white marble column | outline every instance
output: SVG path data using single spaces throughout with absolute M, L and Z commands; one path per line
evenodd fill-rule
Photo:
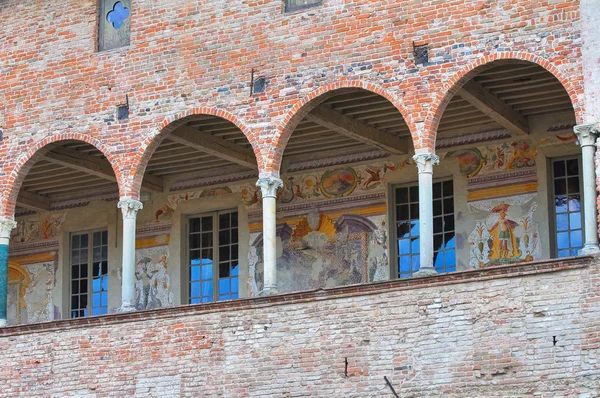
M 271 295 L 277 293 L 276 276 L 276 244 L 277 240 L 276 235 L 276 197 L 278 189 L 283 186 L 282 179 L 271 177 L 261 178 L 257 181 L 256 186 L 261 188 L 262 192 L 263 216 L 263 262 L 264 274 L 263 289 L 260 294 L 263 295 Z
M 135 301 L 135 267 L 136 263 L 135 259 L 136 225 L 136 220 L 137 212 L 143 208 L 143 204 L 140 201 L 129 198 L 122 198 L 118 203 L 118 208 L 122 209 L 123 221 L 123 245 L 122 268 L 122 304 L 119 312 L 128 312 L 136 310 Z
M 415 277 L 437 275 L 433 265 L 433 256 L 434 252 L 433 241 L 433 201 L 432 180 L 433 166 L 439 164 L 439 158 L 436 154 L 427 153 L 423 154 L 416 154 L 413 158 L 418 168 L 419 202 L 420 266 L 419 271 L 414 274 Z
M 597 208 L 597 198 L 596 181 L 595 164 L 596 140 L 598 133 L 597 128 L 593 125 L 581 125 L 575 126 L 574 131 L 578 138 L 582 152 L 583 199 L 585 242 L 583 249 L 578 253 L 582 255 L 591 254 L 595 254 L 600 252 L 597 229 L 598 225 L 597 220 L 598 215 Z
M 16 226 L 17 224 L 14 220 L 6 218 L 0 218 L 0 327 L 7 326 L 7 308 L 8 270 L 9 248 L 9 244 L 11 232 Z

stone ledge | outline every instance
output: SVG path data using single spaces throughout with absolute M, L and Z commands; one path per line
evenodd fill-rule
M 525 276 L 587 268 L 594 264 L 595 256 L 579 256 L 560 259 L 553 259 L 463 271 L 427 277 L 394 280 L 297 292 L 286 293 L 264 297 L 257 297 L 217 302 L 206 304 L 184 305 L 159 309 L 94 316 L 84 318 L 60 320 L 0 328 L 0 338 L 4 337 L 36 333 L 52 332 L 77 328 L 98 327 L 123 323 L 172 318 L 218 312 L 263 308 L 272 306 L 305 303 L 361 296 L 455 284 Z

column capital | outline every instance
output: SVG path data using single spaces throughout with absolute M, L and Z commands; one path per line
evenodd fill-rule
M 431 153 L 424 153 L 422 154 L 417 154 L 413 156 L 413 160 L 414 160 L 419 170 L 419 174 L 423 173 L 427 173 L 431 174 L 433 171 L 433 166 L 439 164 L 439 156 Z
M 261 188 L 262 192 L 262 197 L 272 198 L 276 198 L 277 192 L 279 188 L 283 187 L 283 182 L 281 179 L 273 177 L 267 177 L 265 178 L 261 178 L 257 181 L 256 186 Z
M 143 208 L 143 204 L 139 201 L 131 198 L 123 198 L 118 202 L 118 206 L 122 211 L 123 219 L 136 219 L 137 212 Z
M 595 145 L 598 134 L 598 128 L 593 124 L 587 124 L 585 125 L 580 125 L 574 126 L 574 132 L 577 136 L 581 147 L 590 146 Z
M 5 239 L 10 239 L 11 233 L 13 229 L 17 226 L 17 222 L 12 219 L 6 218 L 0 218 L 0 239 L 4 238 Z

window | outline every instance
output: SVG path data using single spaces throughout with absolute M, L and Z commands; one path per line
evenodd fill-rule
M 555 237 L 556 257 L 576 256 L 583 245 L 582 214 L 581 203 L 580 172 L 579 158 L 570 158 L 568 159 L 558 159 L 552 161 L 553 196 L 554 201 L 554 217 L 556 233 Z
M 322 4 L 322 0 L 285 0 L 285 12 L 290 12 L 295 11 L 300 9 L 309 8 L 315 6 L 321 5 Z
M 72 318 L 84 317 L 90 315 L 107 314 L 108 308 L 108 231 L 96 231 L 96 232 L 72 234 L 71 239 L 70 261 L 71 269 L 71 307 L 70 311 Z
M 235 299 L 239 296 L 238 279 L 239 266 L 238 261 L 238 213 L 233 211 L 215 213 L 189 218 L 188 223 L 188 229 L 189 245 L 188 249 L 189 281 L 189 303 L 204 303 L 219 300 Z
M 112 0 L 101 0 L 100 5 L 99 26 L 98 45 L 99 51 L 102 51 L 116 48 L 126 46 L 130 43 L 130 20 L 131 13 L 130 0 L 122 0 L 118 1 Z
M 419 201 L 418 184 L 399 187 L 394 189 L 396 232 L 398 263 L 398 277 L 403 278 L 409 278 L 420 269 L 420 262 Z M 453 181 L 446 181 L 433 183 L 433 193 L 434 265 L 435 269 L 440 273 L 456 271 L 456 256 L 455 247 Z

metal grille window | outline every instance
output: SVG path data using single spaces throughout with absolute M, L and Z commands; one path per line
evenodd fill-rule
M 238 212 L 219 212 L 190 218 L 188 222 L 188 229 L 189 245 L 188 249 L 189 257 L 189 302 L 193 304 L 210 302 L 216 300 L 237 299 L 239 294 L 238 279 L 239 268 L 238 259 Z
M 398 274 L 400 278 L 410 278 L 420 267 L 419 197 L 418 190 L 418 185 L 414 185 L 395 188 L 395 212 L 398 265 Z M 434 236 L 434 267 L 440 273 L 456 271 L 456 257 L 454 233 L 454 212 L 453 181 L 444 181 L 433 183 L 433 208 L 434 218 L 433 222 Z
M 554 195 L 554 210 L 556 233 L 556 252 L 558 257 L 576 256 L 583 245 L 582 217 L 581 200 L 580 177 L 580 167 L 578 158 L 554 160 L 552 164 Z
M 72 234 L 71 239 L 70 261 L 71 267 L 71 317 L 75 318 L 108 313 L 108 235 L 106 230 L 88 233 Z
M 98 45 L 99 51 L 102 51 L 116 48 L 126 46 L 130 43 L 130 31 L 131 7 L 130 0 L 101 0 L 100 7 Z
M 308 8 L 320 5 L 324 2 L 321 0 L 285 0 L 285 12 L 290 12 L 295 11 L 301 9 Z

